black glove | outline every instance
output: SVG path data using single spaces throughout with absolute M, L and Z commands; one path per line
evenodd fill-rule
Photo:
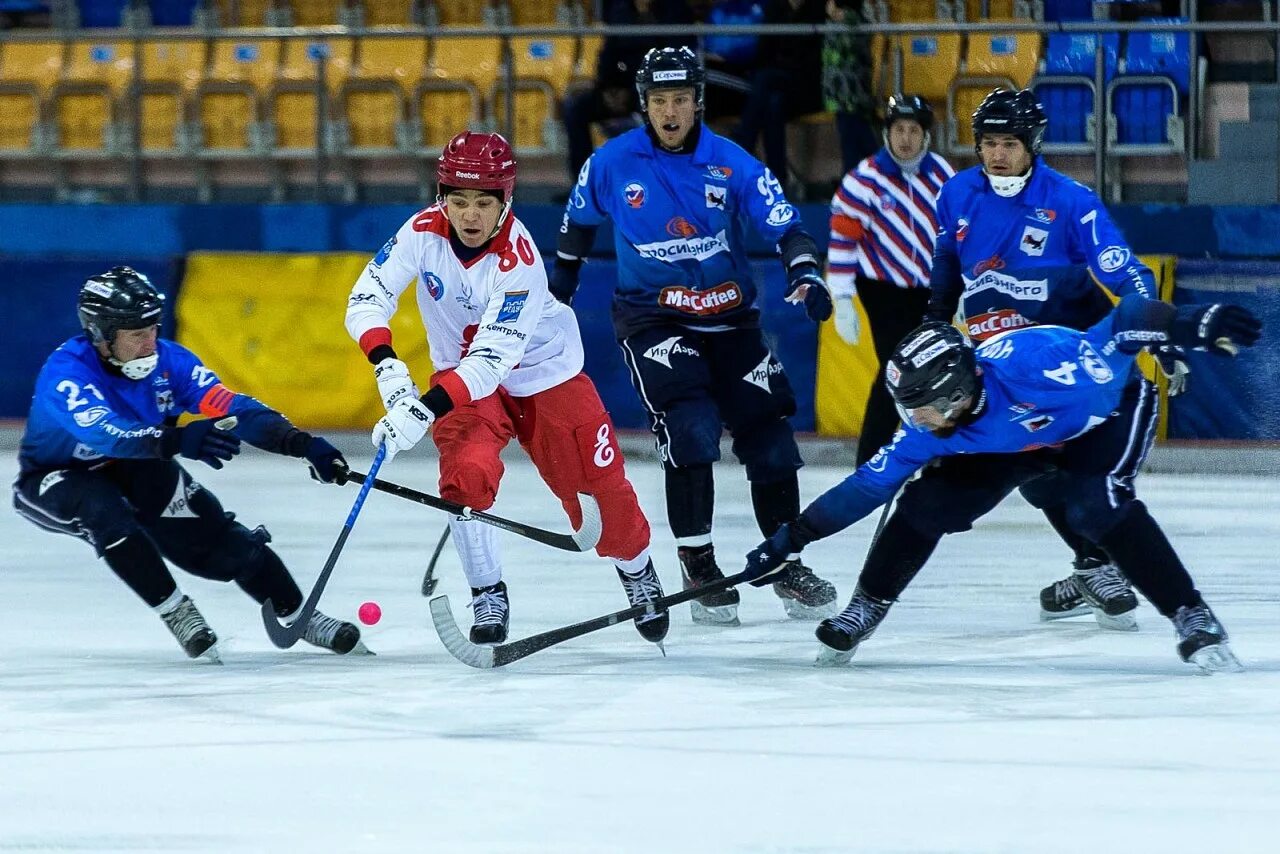
M 830 293 L 816 265 L 801 262 L 787 270 L 788 284 L 784 297 L 787 302 L 794 304 L 803 300 L 807 316 L 815 322 L 823 322 L 833 314 L 833 305 Z M 803 287 L 803 295 L 799 294 Z
M 1152 348 L 1152 354 L 1157 361 L 1161 371 L 1166 376 L 1168 395 L 1172 397 L 1177 396 L 1185 391 L 1189 384 L 1190 367 L 1186 360 L 1184 350 L 1180 347 L 1172 345 L 1163 345 Z
M 217 426 L 228 419 L 200 419 L 182 427 L 166 428 L 161 444 L 162 455 L 168 459 L 179 453 L 186 458 L 203 462 L 215 469 L 221 469 L 224 461 L 228 461 L 240 452 L 241 440 L 227 428 Z
M 789 555 L 801 550 L 793 540 L 791 526 L 785 523 L 770 537 L 762 542 L 747 555 L 747 564 L 745 570 L 748 574 L 747 579 L 752 586 L 760 587 L 775 582 L 774 576 L 783 568 Z
M 346 479 L 345 475 L 349 467 L 342 453 L 323 437 L 313 436 L 310 441 L 304 455 L 310 465 L 310 472 L 313 479 L 325 483 L 345 483 Z
M 1241 347 L 1252 347 L 1260 337 L 1261 321 L 1251 312 L 1242 306 L 1220 303 L 1183 306 L 1178 308 L 1170 332 L 1170 336 L 1174 344 L 1198 350 L 1206 350 L 1212 354 L 1222 356 L 1235 356 Z
M 556 299 L 567 305 L 572 305 L 572 300 L 579 286 L 579 280 L 580 270 L 583 263 L 581 259 L 570 260 L 563 258 L 557 257 L 549 281 L 549 290 Z

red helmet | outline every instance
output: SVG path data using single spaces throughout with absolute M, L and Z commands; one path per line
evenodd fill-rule
M 500 134 L 463 131 L 451 139 L 438 159 L 436 175 L 440 185 L 453 188 L 502 191 L 504 201 L 510 201 L 514 192 L 516 164 L 512 147 Z

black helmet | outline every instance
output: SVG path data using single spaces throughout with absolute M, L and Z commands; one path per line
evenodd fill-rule
M 980 148 L 982 136 L 987 133 L 999 133 L 1012 135 L 1020 140 L 1032 155 L 1039 154 L 1044 134 L 1048 121 L 1044 110 L 1033 92 L 1029 88 L 1016 91 L 998 89 L 989 93 L 972 115 L 972 126 L 976 148 Z
M 963 335 L 951 324 L 931 320 L 907 335 L 896 347 L 886 365 L 886 385 L 898 408 L 904 424 L 910 423 L 906 410 L 929 406 L 948 416 L 954 413 L 955 407 L 967 397 L 976 397 L 980 389 L 974 351 Z
M 933 110 L 927 99 L 918 95 L 906 95 L 900 93 L 890 95 L 886 103 L 884 125 L 886 132 L 896 120 L 904 119 L 917 122 L 925 133 L 931 133 L 934 120 Z
M 696 107 L 701 112 L 704 103 L 705 73 L 695 54 L 687 47 L 663 47 L 650 49 L 644 57 L 636 73 L 636 88 L 642 110 L 647 108 L 647 94 L 653 89 L 694 88 Z
M 160 323 L 165 297 L 159 293 L 146 276 L 126 266 L 117 266 L 106 272 L 88 279 L 82 287 L 78 298 L 77 309 L 81 327 L 93 343 L 113 344 L 116 330 L 143 328 Z

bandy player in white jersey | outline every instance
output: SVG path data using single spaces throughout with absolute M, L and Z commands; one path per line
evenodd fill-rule
M 632 605 L 646 603 L 664 595 L 649 556 L 650 529 L 626 473 L 611 421 L 591 380 L 583 373 L 583 347 L 573 311 L 550 295 L 542 258 L 525 226 L 510 213 L 516 173 L 515 155 L 499 134 L 462 132 L 448 143 L 437 163 L 437 202 L 407 221 L 358 278 L 348 304 L 345 327 L 371 361 L 387 413 L 373 429 L 374 446 L 386 442 L 388 458 L 414 447 L 430 429 L 440 457 L 439 492 L 445 499 L 483 511 L 493 504 L 503 471 L 499 452 L 516 437 L 576 527 L 582 522 L 577 492 L 591 494 L 600 506 L 603 528 L 596 552 L 612 560 Z M 473 643 L 502 643 L 508 635 L 509 603 L 494 528 L 478 521 L 451 518 L 451 532 L 472 591 Z M 426 328 L 434 372 L 423 395 L 393 348 L 389 324 L 402 291 L 417 278 L 417 301 Z M 670 617 L 664 612 L 636 622 L 639 632 L 649 641 L 659 643 L 667 633 Z

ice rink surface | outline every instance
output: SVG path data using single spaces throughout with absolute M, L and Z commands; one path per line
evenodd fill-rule
M 376 600 L 385 616 L 365 637 L 378 656 L 347 660 L 305 646 L 279 651 L 266 640 L 256 606 L 235 587 L 179 576 L 220 637 L 224 666 L 188 661 L 163 626 L 79 541 L 41 532 L 9 511 L 0 514 L 0 851 L 820 852 L 1275 851 L 1280 811 L 1280 481 L 1211 475 L 1144 475 L 1138 486 L 1227 628 L 1246 672 L 1204 678 L 1176 658 L 1172 626 L 1144 602 L 1137 634 L 1103 633 L 1089 617 L 1042 625 L 1036 591 L 1068 570 L 1068 554 L 1035 511 L 1013 498 L 967 534 L 949 538 L 848 668 L 816 669 L 813 626 L 788 620 L 771 590 L 744 589 L 741 629 L 694 627 L 684 605 L 674 615 L 665 660 L 628 625 L 615 626 L 494 671 L 471 670 L 450 657 L 436 639 L 418 584 L 445 519 L 436 511 L 375 492 L 367 502 L 320 607 L 352 621 L 361 601 Z M 302 464 L 248 449 L 225 470 L 191 469 L 249 526 L 265 523 L 305 592 L 313 583 L 357 492 L 311 483 Z M 502 533 L 516 638 L 621 608 L 626 600 L 611 567 L 591 555 L 565 555 Z M 731 572 L 758 538 L 741 469 L 727 463 L 717 469 L 716 535 L 721 565 Z M 495 512 L 564 531 L 568 525 L 529 465 L 513 456 Z M 848 598 L 875 525 L 874 517 L 808 549 L 805 557 Z M 668 592 L 680 585 L 656 464 L 633 460 L 629 471 L 654 526 L 655 557 Z M 384 477 L 435 492 L 435 461 L 407 455 L 384 468 Z M 465 582 L 451 548 L 440 565 L 441 585 L 465 630 L 470 620 Z M 838 480 L 845 470 L 814 466 L 801 472 L 805 501 Z M 11 481 L 17 465 L 7 453 L 0 474 Z

